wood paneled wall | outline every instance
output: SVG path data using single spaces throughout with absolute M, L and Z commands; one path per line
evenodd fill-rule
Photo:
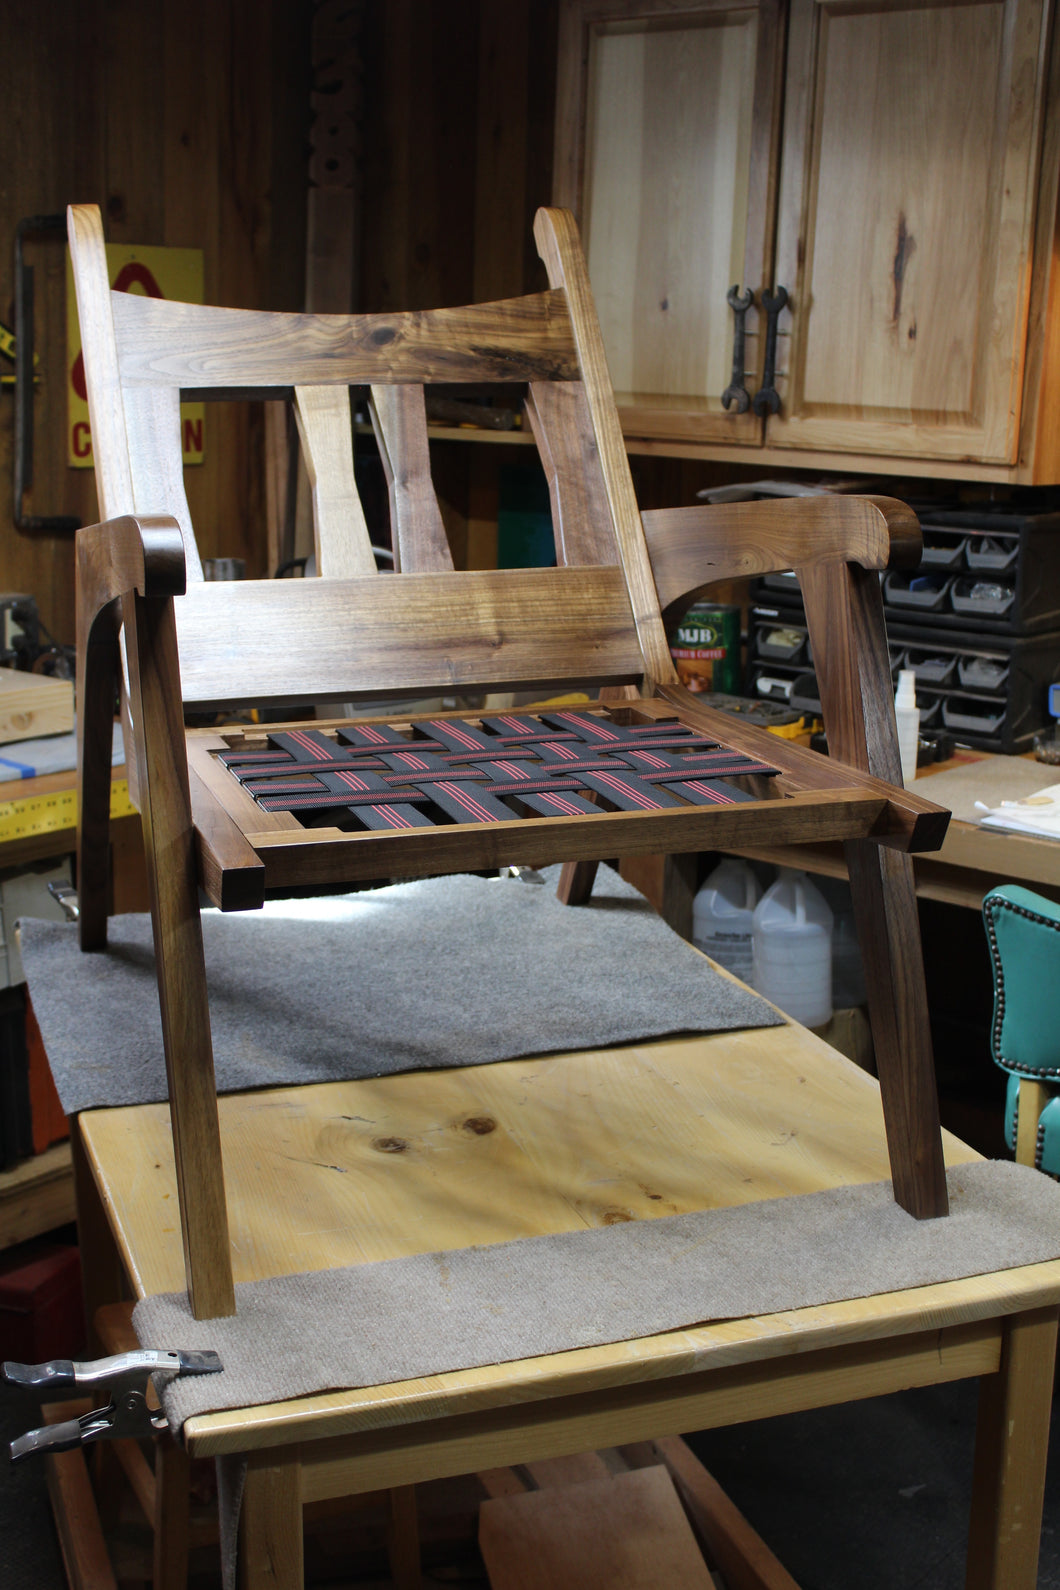
M 364 22 L 365 92 L 361 306 L 367 310 L 430 307 L 519 294 L 545 285 L 531 234 L 536 207 L 550 202 L 558 0 L 373 0 Z
M 552 200 L 558 0 L 374 0 L 364 14 L 365 82 L 359 306 L 366 310 L 431 307 L 502 297 L 542 289 L 547 283 L 533 243 L 532 222 L 537 207 Z M 456 562 L 478 567 L 495 563 L 498 472 L 506 464 L 527 466 L 529 449 L 455 440 L 433 448 L 434 477 Z M 760 472 L 753 459 L 746 468 L 641 457 L 633 460 L 634 481 L 643 507 L 692 502 L 696 489 Z
M 15 225 L 27 215 L 62 211 L 71 200 L 99 202 L 110 241 L 203 248 L 206 300 L 241 307 L 299 308 L 304 292 L 306 153 L 309 112 L 309 0 L 49 0 L 45 5 L 5 6 L 0 14 L 0 44 L 5 65 L 4 175 L 0 190 L 0 318 L 13 325 L 12 251 Z M 261 408 L 212 404 L 207 412 L 206 461 L 187 470 L 188 492 L 203 554 L 245 557 L 253 573 L 263 568 Z M 35 396 L 34 484 L 27 512 L 97 517 L 92 473 L 66 466 L 64 247 L 55 239 L 26 243 L 26 259 L 35 266 L 36 336 L 41 378 Z M 36 594 L 45 621 L 60 640 L 74 639 L 72 537 L 22 534 L 14 529 L 12 502 L 13 397 L 5 387 L 0 403 L 0 588 Z
M 299 308 L 305 293 L 307 155 L 309 141 L 311 0 L 49 0 L 45 6 L 2 8 L 0 32 L 6 70 L 5 177 L 0 189 L 0 319 L 13 322 L 11 257 L 15 224 L 23 215 L 61 211 L 72 199 L 100 202 L 109 240 L 202 247 L 207 301 L 244 307 Z M 355 33 L 361 60 L 353 306 L 366 310 L 430 307 L 519 294 L 546 285 L 531 233 L 534 210 L 551 199 L 558 0 L 349 0 L 321 0 L 334 11 L 328 26 Z M 260 406 L 211 404 L 207 410 L 206 462 L 185 472 L 202 555 L 244 557 L 252 575 L 265 571 L 263 424 Z M 64 247 L 57 240 L 27 243 L 35 274 L 41 379 L 35 395 L 34 485 L 27 512 L 97 517 L 92 474 L 66 466 Z M 0 398 L 0 589 L 35 593 L 45 621 L 60 640 L 73 640 L 72 537 L 15 532 L 11 507 L 13 399 L 8 388 Z M 457 561 L 491 562 L 499 453 L 525 463 L 527 452 L 455 443 L 436 450 L 436 479 Z M 644 462 L 636 469 L 645 504 L 686 500 L 713 470 Z

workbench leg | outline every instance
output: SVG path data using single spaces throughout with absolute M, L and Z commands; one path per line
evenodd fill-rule
M 96 1311 L 103 1305 L 120 1302 L 125 1294 L 124 1273 L 118 1250 L 82 1141 L 78 1116 L 71 1116 L 69 1120 L 75 1199 L 75 1212 L 81 1261 L 82 1286 L 87 1332 L 87 1357 L 101 1356 L 103 1350 L 95 1324 Z
M 389 1493 L 390 1514 L 388 1532 L 388 1553 L 390 1577 L 395 1590 L 420 1590 L 422 1579 L 416 1486 L 411 1485 L 392 1488 Z
M 153 1545 L 153 1590 L 187 1590 L 189 1559 L 189 1532 L 191 1465 L 186 1451 L 166 1430 L 155 1442 Z
M 999 1373 L 981 1377 L 965 1590 L 1035 1590 L 1036 1584 L 1057 1333 L 1058 1310 L 1053 1306 L 1005 1318 Z
M 302 1507 L 298 1447 L 250 1454 L 241 1511 L 239 1556 L 241 1590 L 304 1590 Z

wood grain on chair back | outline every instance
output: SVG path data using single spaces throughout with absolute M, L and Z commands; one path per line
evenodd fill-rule
M 584 345 L 598 335 L 594 324 L 573 326 L 568 283 L 557 278 L 548 291 L 500 303 L 383 315 L 324 315 L 233 310 L 116 293 L 108 287 L 101 221 L 94 206 L 71 209 L 70 235 L 103 516 L 169 512 L 181 525 L 189 566 L 189 592 L 178 604 L 182 685 L 185 701 L 336 699 L 399 691 L 630 682 L 646 673 L 638 627 L 661 623 L 624 453 L 610 465 L 602 458 L 600 414 L 611 402 L 601 358 L 586 376 Z M 313 499 L 317 581 L 204 586 L 183 486 L 179 410 L 180 397 L 292 396 Z M 559 569 L 456 574 L 431 476 L 424 388 L 429 383 L 516 383 L 529 389 L 527 408 L 550 488 Z M 380 580 L 355 479 L 349 386 L 369 387 L 370 411 L 389 488 L 395 564 L 402 577 L 399 590 Z M 638 619 L 629 599 L 629 560 L 617 528 L 623 517 L 641 570 Z M 549 260 L 550 276 L 564 275 L 563 239 Z

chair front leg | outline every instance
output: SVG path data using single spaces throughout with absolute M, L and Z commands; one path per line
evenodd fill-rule
M 192 1311 L 198 1319 L 234 1314 L 235 1306 L 222 1163 L 180 685 L 173 597 L 146 598 L 134 594 L 123 600 L 145 853 L 151 899 L 155 951 L 187 1282 Z
M 865 840 L 847 843 L 845 853 L 864 967 L 871 1028 L 879 1078 L 895 1200 L 916 1218 L 932 1218 L 949 1213 L 925 981 L 911 857 Z
M 912 862 L 908 854 L 868 841 L 852 841 L 845 848 L 859 938 L 862 951 L 895 1197 L 916 1218 L 932 1218 L 949 1212 Z M 882 603 L 877 573 L 854 564 L 832 563 L 799 569 L 831 756 L 900 787 L 901 776 Z

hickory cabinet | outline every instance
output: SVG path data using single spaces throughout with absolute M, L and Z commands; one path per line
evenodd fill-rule
M 631 448 L 792 466 L 884 469 L 1001 481 L 1060 481 L 1060 282 L 1052 267 L 1060 146 L 1049 0 L 630 0 L 566 0 L 561 13 L 554 198 L 579 215 L 614 384 Z M 744 356 L 733 365 L 738 313 L 726 298 L 733 286 L 756 295 L 744 318 Z M 763 310 L 763 294 L 773 299 L 772 329 Z

